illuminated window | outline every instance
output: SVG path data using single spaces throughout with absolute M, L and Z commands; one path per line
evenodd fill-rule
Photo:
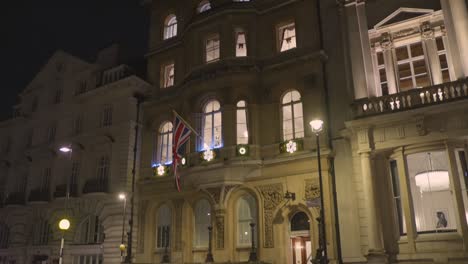
M 247 115 L 247 108 L 246 102 L 244 100 L 237 102 L 236 120 L 237 120 L 236 124 L 237 130 L 237 144 L 248 144 L 249 132 L 248 134 Z
M 194 210 L 194 214 L 195 218 L 194 220 L 195 224 L 194 235 L 194 239 L 193 243 L 195 247 L 208 247 L 209 234 L 208 227 L 211 226 L 211 204 L 205 199 L 203 199 L 198 201 L 195 205 Z
M 164 40 L 177 36 L 177 19 L 175 15 L 174 14 L 170 14 L 172 15 L 167 16 L 165 20 L 164 27 Z
M 417 87 L 424 87 L 430 85 L 430 79 L 426 65 L 424 51 L 421 41 L 413 44 L 397 47 L 395 50 L 397 64 L 397 68 L 399 83 L 399 87 L 400 91 L 405 91 Z
M 301 96 L 298 91 L 293 90 L 285 94 L 282 99 L 282 108 L 283 140 L 288 140 L 298 138 L 303 138 L 304 136 L 303 108 L 302 105 Z
M 377 52 L 377 67 L 380 85 L 382 91 L 382 95 L 388 95 L 388 85 L 386 73 L 386 70 L 384 62 L 384 57 L 383 52 Z
M 170 63 L 165 65 L 162 67 L 162 73 L 163 75 L 161 79 L 162 81 L 162 87 L 165 88 L 169 87 L 174 85 L 174 63 Z
M 281 52 L 295 48 L 296 48 L 296 36 L 295 23 L 289 23 L 289 24 L 282 26 L 278 28 L 279 46 Z
M 201 1 L 198 7 L 198 13 L 202 13 L 211 9 L 211 5 L 209 1 L 207 0 L 203 0 L 205 1 Z
M 206 39 L 205 48 L 206 62 L 210 62 L 218 60 L 220 57 L 220 44 L 219 35 L 215 35 L 211 37 Z
M 237 205 L 237 235 L 238 239 L 237 240 L 238 246 L 246 246 L 251 245 L 251 236 L 252 238 L 250 223 L 257 223 L 257 210 L 256 201 L 254 197 L 250 194 L 246 194 L 239 198 Z M 258 230 L 258 226 L 256 229 Z
M 442 37 L 437 37 L 436 39 L 436 43 L 437 47 L 439 60 L 442 74 L 443 82 L 449 82 L 451 81 L 449 71 L 449 69 L 447 57 L 447 53 L 444 42 Z
M 162 164 L 167 164 L 172 163 L 172 150 L 173 130 L 173 126 L 171 122 L 167 121 L 162 124 L 159 129 L 158 134 L 157 158 L 157 163 Z
M 222 147 L 222 115 L 219 101 L 214 100 L 210 100 L 204 107 L 203 124 L 203 136 L 202 134 L 203 141 L 203 145 L 202 150 Z
M 171 209 L 165 204 L 158 209 L 157 214 L 157 239 L 156 244 L 157 248 L 162 248 L 169 247 L 170 245 L 170 230 L 172 217 L 171 213 Z
M 236 57 L 243 57 L 247 56 L 247 52 L 246 33 L 241 29 L 237 30 L 236 31 Z

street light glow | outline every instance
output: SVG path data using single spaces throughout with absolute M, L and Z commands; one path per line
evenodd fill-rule
M 119 195 L 118 196 L 120 200 L 125 200 L 126 198 L 126 197 L 125 193 L 119 193 Z
M 314 132 L 316 134 L 320 133 L 323 129 L 323 123 L 324 123 L 323 121 L 319 119 L 314 119 L 316 120 L 313 120 L 309 123 L 311 127 L 313 133 Z
M 73 150 L 69 147 L 63 146 L 65 147 L 61 147 L 59 150 L 64 153 L 67 153 L 72 151 Z
M 60 220 L 59 225 L 59 229 L 65 231 L 69 229 L 70 227 L 70 221 L 68 219 L 64 218 L 65 219 Z

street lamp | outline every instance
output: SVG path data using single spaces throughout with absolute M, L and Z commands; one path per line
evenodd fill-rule
M 323 264 L 327 264 L 328 262 L 327 249 L 326 236 L 325 221 L 323 192 L 323 184 L 321 168 L 320 146 L 319 137 L 320 132 L 323 130 L 323 121 L 319 119 L 315 119 L 309 123 L 312 131 L 316 136 L 317 156 L 319 177 L 320 191 L 320 216 L 318 220 L 319 222 L 319 246 L 316 256 L 315 263 Z
M 126 201 L 127 203 L 126 194 L 124 193 L 119 193 L 118 197 L 120 200 L 124 202 L 123 207 L 123 215 L 122 230 L 121 239 L 121 243 L 119 247 L 121 254 L 121 261 L 123 261 L 123 253 L 126 249 L 126 247 L 124 243 L 125 224 L 126 218 Z
M 62 264 L 63 260 L 63 256 L 64 240 L 64 235 L 65 231 L 67 231 L 70 227 L 70 222 L 68 219 L 64 218 L 61 220 L 60 220 L 58 225 L 60 230 L 62 231 L 61 242 L 59 260 L 59 264 Z

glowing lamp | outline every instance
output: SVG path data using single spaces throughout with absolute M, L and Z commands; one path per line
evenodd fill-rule
M 59 229 L 65 231 L 69 229 L 70 227 L 70 222 L 69 220 L 65 218 L 65 219 L 60 220 L 59 225 Z
M 72 151 L 73 150 L 69 147 L 64 146 L 64 147 L 59 148 L 59 151 L 63 153 L 67 153 Z
M 316 134 L 320 133 L 323 129 L 323 124 L 324 122 L 322 120 L 316 119 L 314 120 L 313 120 L 309 123 L 311 127 L 312 132 L 314 132 Z

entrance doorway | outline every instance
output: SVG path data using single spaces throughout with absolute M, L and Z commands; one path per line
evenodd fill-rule
M 291 235 L 290 239 L 292 252 L 293 264 L 307 264 L 310 259 L 312 251 L 311 249 L 310 230 L 310 221 L 308 216 L 303 212 L 297 212 L 291 219 L 291 225 L 290 229 L 291 231 Z

